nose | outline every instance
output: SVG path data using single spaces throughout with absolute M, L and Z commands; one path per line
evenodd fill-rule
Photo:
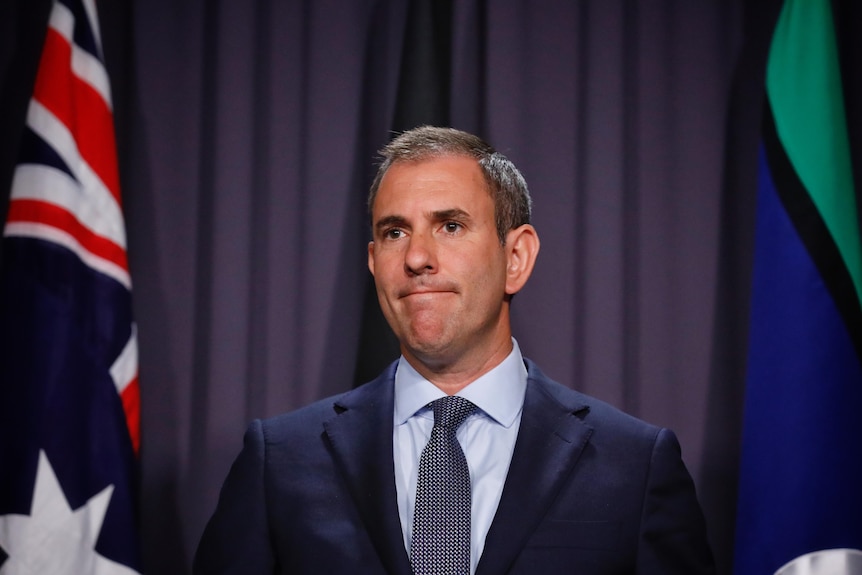
M 408 275 L 419 275 L 431 273 L 435 273 L 437 269 L 436 251 L 436 247 L 432 238 L 424 234 L 418 234 L 414 233 L 409 239 L 409 243 L 404 258 L 405 270 Z

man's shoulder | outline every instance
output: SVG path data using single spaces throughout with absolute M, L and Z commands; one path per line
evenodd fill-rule
M 381 402 L 392 402 L 392 391 L 395 363 L 373 380 L 352 389 L 314 401 L 302 407 L 261 420 L 263 431 L 267 437 L 286 434 L 292 436 L 298 433 L 311 431 L 317 433 L 326 421 L 347 411 L 361 411 L 377 408 Z
M 653 437 L 659 432 L 661 428 L 629 414 L 607 402 L 562 384 L 545 375 L 536 364 L 529 360 L 525 360 L 528 370 L 528 379 L 534 393 L 542 394 L 551 401 L 559 404 L 567 411 L 579 418 L 587 425 L 597 430 L 606 429 L 613 429 L 615 433 L 622 433 Z

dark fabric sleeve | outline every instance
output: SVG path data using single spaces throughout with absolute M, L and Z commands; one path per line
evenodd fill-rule
M 244 438 L 244 447 L 233 464 L 222 488 L 216 510 L 206 526 L 193 562 L 193 575 L 223 575 L 232 574 L 255 575 L 269 575 L 275 572 L 275 559 L 270 540 L 264 486 L 265 445 L 261 420 L 256 420 L 249 425 Z
M 645 496 L 637 565 L 637 574 L 678 574 L 682 575 L 715 574 L 715 566 L 706 531 L 705 521 L 696 496 L 694 484 L 682 460 L 679 442 L 671 430 L 663 429 L 657 435 L 653 450 Z

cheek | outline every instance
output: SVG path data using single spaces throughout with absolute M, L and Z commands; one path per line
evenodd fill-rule
M 504 260 L 497 251 L 483 252 L 480 257 L 471 258 L 461 264 L 462 273 L 461 277 L 478 291 L 477 296 L 484 299 L 496 299 L 504 292 L 506 279 L 506 265 Z
M 391 284 L 401 270 L 401 266 L 398 264 L 397 257 L 390 251 L 382 250 L 378 250 L 371 265 L 371 272 L 375 279 L 375 281 L 378 285 L 385 284 Z

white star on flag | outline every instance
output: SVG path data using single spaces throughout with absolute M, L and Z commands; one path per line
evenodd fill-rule
M 44 451 L 40 451 L 36 481 L 30 515 L 8 514 L 0 517 L 0 545 L 9 556 L 0 569 L 0 575 L 41 575 L 45 574 L 70 575 L 137 575 L 133 569 L 103 557 L 94 550 L 113 490 L 113 485 L 109 485 L 80 508 L 73 511 L 68 503 L 53 469 Z

